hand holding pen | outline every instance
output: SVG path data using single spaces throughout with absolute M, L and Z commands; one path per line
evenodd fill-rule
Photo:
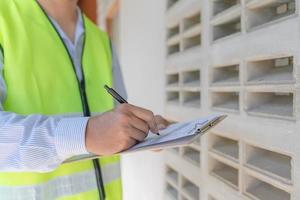
M 128 102 L 119 94 L 113 89 L 106 85 L 104 87 L 111 96 L 121 104 L 127 103 L 128 105 Z M 161 129 L 165 127 L 158 127 L 156 120 L 157 119 L 155 118 L 159 118 L 160 122 L 161 120 L 165 120 L 160 116 L 158 116 L 156 117 L 154 115 L 153 120 L 155 128 L 158 131 L 153 133 L 157 134 L 155 135 L 160 135 L 159 132 L 160 128 Z M 166 119 L 165 122 L 160 125 L 161 126 L 165 124 L 166 123 Z
M 116 92 L 107 87 L 108 91 L 122 104 L 111 110 L 103 113 L 99 115 L 88 118 L 87 124 L 85 128 L 85 146 L 87 151 L 94 154 L 102 156 L 106 156 L 115 154 L 123 151 L 128 149 L 138 143 L 144 140 L 147 136 L 150 130 L 154 133 L 158 133 L 158 129 L 162 129 L 170 124 L 166 120 L 159 116 L 155 116 L 152 112 L 146 109 L 139 107 L 126 103 L 126 100 L 119 95 L 116 95 Z

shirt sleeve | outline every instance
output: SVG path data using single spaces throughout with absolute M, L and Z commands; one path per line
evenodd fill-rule
M 34 115 L 24 116 L 9 112 L 5 112 L 3 109 L 3 104 L 6 97 L 6 87 L 3 75 L 3 56 L 0 50 L 0 150 L 0 171 L 5 172 L 47 172 L 55 169 L 65 160 L 76 155 L 86 154 L 88 153 L 85 146 L 85 131 L 88 119 L 83 117 L 72 117 L 52 116 Z

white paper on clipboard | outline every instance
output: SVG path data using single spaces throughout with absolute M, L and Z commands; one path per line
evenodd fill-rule
M 192 141 L 206 132 L 211 128 L 224 119 L 227 116 L 221 115 L 214 115 L 205 118 L 201 118 L 193 121 L 187 122 L 183 122 L 170 125 L 167 129 L 160 131 L 161 136 L 156 136 L 155 134 L 151 134 L 142 142 L 121 153 L 127 153 L 145 150 L 150 150 L 161 149 L 183 145 L 191 143 Z
M 129 149 L 119 153 L 120 154 L 124 154 L 136 152 L 140 151 L 162 149 L 169 148 L 179 146 L 186 145 L 194 141 L 198 137 L 202 135 L 221 121 L 226 118 L 226 115 L 212 115 L 207 117 L 194 120 L 193 121 L 176 123 L 171 125 L 165 129 L 160 131 L 160 137 L 152 133 L 149 133 L 147 138 L 142 142 L 135 145 Z M 97 155 L 88 154 L 86 155 L 72 157 L 64 162 L 67 163 L 81 160 L 97 158 Z

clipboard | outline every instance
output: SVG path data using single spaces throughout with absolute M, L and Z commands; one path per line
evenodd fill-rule
M 214 115 L 203 118 L 200 118 L 192 121 L 186 122 L 182 122 L 170 125 L 167 129 L 160 131 L 161 137 L 154 134 L 149 133 L 147 138 L 142 142 L 135 145 L 129 149 L 116 154 L 116 155 L 121 154 L 126 154 L 138 152 L 142 151 L 163 149 L 172 148 L 176 147 L 190 144 L 192 142 L 222 121 L 228 116 L 225 115 Z M 73 157 L 65 161 L 64 163 L 69 163 L 83 160 L 99 158 L 99 155 L 87 154 Z
M 153 137 L 153 134 L 147 141 L 147 139 L 143 142 L 140 143 L 125 151 L 121 152 L 123 154 L 131 153 L 141 151 L 162 149 L 171 148 L 179 146 L 187 145 L 191 143 L 199 137 L 215 126 L 220 122 L 226 118 L 226 115 L 214 116 L 210 116 L 206 118 L 202 118 L 190 122 L 186 122 L 174 124 L 175 130 L 170 127 L 163 132 L 161 137 Z M 171 137 L 171 139 L 168 138 L 164 140 L 163 139 L 168 136 L 174 134 L 174 132 L 180 133 L 178 137 Z M 169 129 L 171 129 L 169 133 Z

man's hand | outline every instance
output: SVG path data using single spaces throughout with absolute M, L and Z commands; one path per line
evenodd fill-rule
M 155 115 L 154 118 L 155 116 L 155 121 L 157 125 L 158 130 L 162 130 L 168 127 L 171 123 L 165 119 L 161 116 L 159 115 Z
M 86 136 L 86 147 L 89 152 L 99 155 L 111 155 L 120 152 L 129 148 L 136 144 L 138 142 L 142 141 L 146 138 L 150 129 L 154 133 L 158 133 L 158 129 L 162 129 L 166 128 L 170 124 L 160 116 L 154 116 L 153 112 L 139 107 L 128 104 L 121 104 L 115 109 L 98 116 L 90 118 L 87 125 Z

